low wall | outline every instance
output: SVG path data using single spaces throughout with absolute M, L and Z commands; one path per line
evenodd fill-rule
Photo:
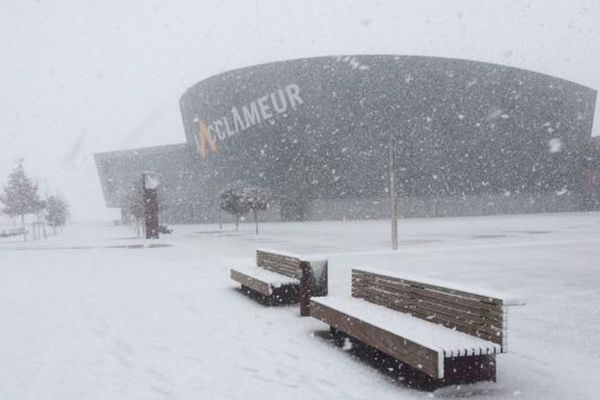
M 558 195 L 510 194 L 459 196 L 454 197 L 406 198 L 399 197 L 397 200 L 399 217 L 415 218 L 478 215 L 550 212 L 559 212 L 582 211 L 579 196 L 568 193 Z M 377 219 L 388 218 L 390 214 L 388 197 L 367 199 L 315 200 L 309 205 L 307 213 L 307 220 L 318 220 L 329 219 L 333 220 L 348 219 Z

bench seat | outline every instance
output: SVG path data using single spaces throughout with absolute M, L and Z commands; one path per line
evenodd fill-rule
M 283 286 L 300 285 L 300 279 L 290 277 L 258 267 L 248 267 L 235 270 L 231 269 L 231 279 L 238 282 L 242 285 L 254 290 L 259 293 L 265 296 L 271 296 L 274 290 Z
M 408 314 L 400 313 L 391 309 L 371 303 L 362 299 L 345 297 L 332 297 L 323 297 L 313 298 L 312 302 L 346 316 L 357 319 L 417 344 L 435 351 L 447 358 L 452 357 L 475 356 L 501 353 L 501 345 L 474 336 L 425 321 Z
M 311 299 L 313 303 L 348 317 L 357 319 L 394 335 L 435 351 L 445 358 L 453 357 L 496 354 L 501 352 L 501 345 L 435 324 L 428 322 L 405 313 L 398 313 L 397 311 L 356 298 L 342 297 L 323 297 Z M 315 315 L 319 313 L 315 311 L 310 314 Z

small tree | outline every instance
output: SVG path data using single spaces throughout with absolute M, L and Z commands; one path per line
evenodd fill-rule
M 239 227 L 239 218 L 251 211 L 253 212 L 256 231 L 258 235 L 257 211 L 262 211 L 267 209 L 272 195 L 268 189 L 248 185 L 241 181 L 236 181 L 225 188 L 220 194 L 220 208 L 225 211 L 231 214 L 235 217 L 236 231 Z
M 46 218 L 48 223 L 53 229 L 55 235 L 58 227 L 64 226 L 69 215 L 69 208 L 68 204 L 65 199 L 61 196 L 57 195 L 52 195 L 46 199 L 45 206 L 46 206 L 47 216 Z
M 233 215 L 235 219 L 236 231 L 239 227 L 239 218 L 244 215 L 250 210 L 248 204 L 243 199 L 243 192 L 245 185 L 242 181 L 235 181 L 220 192 L 220 208 L 225 211 Z
M 8 180 L 8 184 L 4 187 L 4 191 L 0 196 L 0 200 L 4 205 L 2 212 L 12 217 L 21 216 L 21 223 L 24 227 L 24 218 L 26 214 L 31 214 L 36 213 L 42 209 L 45 204 L 39 199 L 38 186 L 33 180 L 28 177 L 21 162 L 20 162 L 9 175 Z
M 129 214 L 133 219 L 138 237 L 140 234 L 140 227 L 144 218 L 144 209 L 143 194 L 141 185 L 133 185 L 130 190 L 125 197 L 125 208 Z
M 256 234 L 258 234 L 257 212 L 266 210 L 268 207 L 272 197 L 272 193 L 267 189 L 254 186 L 249 186 L 251 187 L 246 187 L 243 191 L 243 200 L 247 205 L 250 210 L 252 210 L 254 217 Z

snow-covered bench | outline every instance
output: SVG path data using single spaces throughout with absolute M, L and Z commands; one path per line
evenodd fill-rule
M 327 259 L 314 259 L 277 251 L 265 250 L 258 249 L 256 253 L 256 267 L 230 270 L 231 279 L 240 283 L 243 291 L 265 304 L 272 305 L 300 303 L 300 313 L 304 316 L 309 316 L 310 296 L 326 296 L 328 287 L 327 280 Z
M 352 297 L 327 297 L 311 299 L 310 314 L 314 317 L 330 325 L 333 336 L 346 335 L 350 340 L 365 344 L 425 374 L 428 387 L 438 387 L 451 384 L 496 380 L 496 354 L 507 352 L 507 306 L 523 304 L 518 300 L 492 291 L 461 287 L 443 282 L 413 278 L 388 272 L 369 269 L 352 269 Z

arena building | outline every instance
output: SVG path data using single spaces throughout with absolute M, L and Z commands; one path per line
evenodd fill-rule
M 96 154 L 96 161 L 107 206 L 121 208 L 126 216 L 128 195 L 144 171 L 153 170 L 161 175 L 164 207 L 162 217 L 167 222 L 205 222 L 217 220 L 220 192 L 227 184 L 239 180 L 272 190 L 275 199 L 266 218 L 273 220 L 380 218 L 388 215 L 389 155 L 395 153 L 400 215 L 408 216 L 439 216 L 525 212 L 571 211 L 587 208 L 585 198 L 596 90 L 572 82 L 517 68 L 472 61 L 414 56 L 356 56 L 311 58 L 271 63 L 234 70 L 203 80 L 186 91 L 180 100 L 186 143 Z

